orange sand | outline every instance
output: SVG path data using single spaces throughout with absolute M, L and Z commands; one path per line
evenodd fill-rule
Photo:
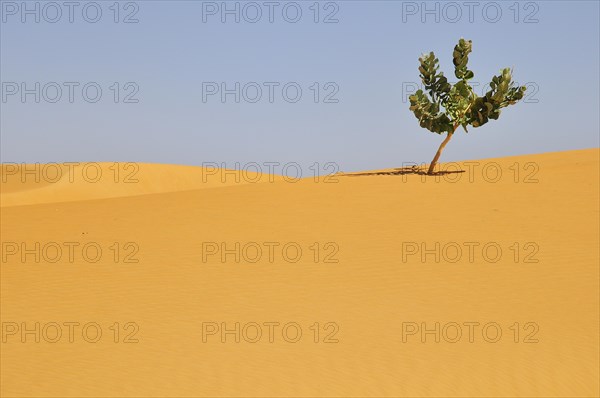
M 121 184 L 105 180 L 95 185 L 82 181 L 24 185 L 12 176 L 2 186 L 1 207 L 1 396 L 404 396 L 599 396 L 599 150 L 586 150 L 482 160 L 476 172 L 434 177 L 377 174 L 337 176 L 338 183 L 316 182 L 311 178 L 294 183 L 264 179 L 259 183 L 223 183 L 214 176 L 202 182 L 202 168 L 141 164 L 137 183 Z M 72 263 L 65 253 L 53 264 L 52 242 L 78 244 Z M 209 254 L 223 242 L 232 250 L 237 242 L 248 249 L 237 264 L 233 255 Z M 101 326 L 103 334 L 95 344 L 84 340 L 81 326 L 93 322 Z M 37 264 L 32 253 L 22 262 L 20 243 L 34 249 L 36 241 L 49 249 Z M 99 262 L 86 261 L 79 247 L 94 241 L 103 251 Z M 502 178 L 493 184 L 480 170 L 493 161 L 502 168 Z M 235 343 L 236 334 L 208 334 L 223 322 L 231 330 L 240 322 L 240 343 Z M 302 337 L 294 344 L 295 328 L 282 335 L 283 325 L 301 326 Z M 433 251 L 421 260 L 421 244 L 432 250 L 439 241 L 439 263 Z M 271 343 L 264 322 L 278 322 Z M 65 322 L 78 322 L 71 344 Z M 274 242 L 274 257 L 271 263 L 264 242 Z M 422 326 L 433 330 L 439 321 L 439 332 L 421 335 Z M 55 344 L 56 330 L 52 321 L 61 325 L 62 337 Z M 468 322 L 478 322 L 470 343 Z M 303 249 L 298 262 L 291 262 L 296 247 Z M 255 244 L 265 249 L 255 264 Z M 260 325 L 263 335 L 255 344 L 256 324 Z M 465 245 L 475 245 L 472 262 Z M 459 324 L 463 336 L 453 343 Z M 496 261 L 494 249 L 499 247 L 503 255 Z M 86 338 L 95 339 L 95 329 L 89 329 Z M 119 336 L 109 328 L 118 321 Z M 23 325 L 35 332 L 22 335 Z M 515 183 L 514 164 L 521 171 Z M 280 249 L 288 244 L 287 258 Z M 457 259 L 456 245 L 464 251 Z M 115 241 L 120 251 L 115 261 Z M 315 340 L 315 321 L 320 332 Z

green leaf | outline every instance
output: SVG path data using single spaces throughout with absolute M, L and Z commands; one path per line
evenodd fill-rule
M 512 80 L 512 71 L 509 67 L 501 69 L 499 75 L 491 77 L 490 90 L 483 96 L 479 97 L 473 92 L 473 88 L 468 84 L 468 80 L 474 78 L 474 73 L 467 68 L 468 57 L 472 50 L 472 42 L 461 38 L 452 53 L 455 75 L 459 80 L 455 85 L 450 84 L 442 72 L 438 72 L 439 68 L 439 61 L 433 52 L 423 54 L 419 59 L 419 72 L 424 88 L 409 96 L 409 109 L 413 112 L 421 127 L 438 134 L 454 131 L 454 126 L 459 125 L 468 133 L 467 126 L 471 125 L 476 128 L 485 124 L 490 120 L 498 119 L 502 108 L 515 104 L 523 98 L 526 90 L 525 86 L 517 87 Z

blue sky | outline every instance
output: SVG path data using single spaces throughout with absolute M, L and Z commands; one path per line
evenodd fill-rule
M 2 83 L 0 156 L 3 162 L 128 161 L 200 165 L 204 162 L 223 162 L 230 168 L 237 162 L 297 162 L 303 165 L 335 161 L 344 171 L 400 166 L 404 162 L 429 162 L 443 138 L 420 128 L 406 101 L 407 92 L 418 83 L 418 58 L 422 52 L 435 51 L 447 76 L 453 77 L 452 48 L 461 36 L 474 42 L 469 64 L 479 93 L 501 67 L 514 67 L 514 80 L 530 87 L 525 102 L 504 109 L 500 119 L 467 133 L 459 132 L 447 147 L 441 161 L 472 159 L 585 148 L 599 147 L 599 35 L 599 1 L 471 2 L 343 1 L 250 2 L 156 1 L 119 2 L 110 1 L 78 2 L 70 10 L 63 1 L 53 2 L 17 2 L 1 0 L 0 77 Z M 231 90 L 222 100 L 221 89 Z

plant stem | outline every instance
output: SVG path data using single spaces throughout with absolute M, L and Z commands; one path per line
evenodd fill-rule
M 440 157 L 443 150 L 446 145 L 450 140 L 452 136 L 458 127 L 458 124 L 455 124 L 452 132 L 447 132 L 447 136 L 441 144 L 435 156 L 432 161 L 428 170 L 427 174 L 432 175 L 435 167 Z

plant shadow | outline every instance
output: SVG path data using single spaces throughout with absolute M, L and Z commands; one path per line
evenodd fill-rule
M 389 176 L 402 175 L 408 175 L 410 174 L 426 176 L 438 176 L 450 174 L 464 173 L 466 170 L 439 171 L 428 174 L 426 169 L 422 169 L 416 166 L 407 167 L 397 168 L 390 171 L 365 172 L 361 173 L 342 173 L 338 175 L 342 176 L 351 177 L 370 176 L 385 175 Z

